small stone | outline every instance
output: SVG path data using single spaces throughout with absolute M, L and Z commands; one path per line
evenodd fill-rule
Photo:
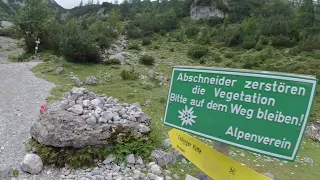
M 165 170 L 165 173 L 168 175 L 172 174 L 171 173 L 171 171 L 167 170 Z
M 117 115 L 112 117 L 113 121 L 120 121 L 121 118 Z
M 90 76 L 86 78 L 84 83 L 88 85 L 94 85 L 99 84 L 97 82 L 97 78 L 94 76 Z
M 172 147 L 171 146 L 170 139 L 168 138 L 164 140 L 163 140 L 161 144 L 162 147 L 167 149 L 168 148 Z
M 91 100 L 91 104 L 95 106 L 96 106 L 100 105 L 101 101 L 101 100 L 97 98 L 93 100 Z
M 313 164 L 314 161 L 312 161 L 314 160 L 308 157 L 306 157 L 302 160 L 304 160 L 304 162 Z
M 114 167 L 113 165 L 112 172 L 115 172 L 113 173 L 118 172 L 119 172 L 121 168 L 120 166 L 115 165 Z
M 138 158 L 136 161 L 136 164 L 143 165 L 144 164 L 142 158 Z
M 184 158 L 181 159 L 182 164 L 187 164 L 187 160 Z
M 77 104 L 68 109 L 68 111 L 74 112 L 75 114 L 80 115 L 83 113 L 83 107 L 81 105 Z
M 245 154 L 243 153 L 240 154 L 241 157 L 245 157 Z
M 58 74 L 62 74 L 64 71 L 65 70 L 61 67 L 58 67 L 56 70 L 57 75 Z
M 142 133 L 143 134 L 149 133 L 151 130 L 149 127 L 143 124 L 140 124 L 138 127 L 138 131 Z
M 83 100 L 82 105 L 83 103 L 83 107 L 89 107 L 91 105 L 90 100 Z
M 153 174 L 157 175 L 161 175 L 162 172 L 161 171 L 160 165 L 159 167 L 157 164 L 153 164 L 155 165 L 152 165 L 150 169 Z
M 179 180 L 181 178 L 176 174 L 174 174 L 174 178 L 175 180 Z
M 145 107 L 150 107 L 151 103 L 151 101 L 149 99 L 147 100 L 145 105 L 147 106 Z
M 93 116 L 92 116 L 86 120 L 87 124 L 92 125 L 93 126 L 97 124 L 97 121 L 95 117 Z
M 104 160 L 103 163 L 104 164 L 106 165 L 111 163 L 112 162 L 116 160 L 116 157 L 114 155 L 110 155 L 107 157 L 108 158 Z
M 173 179 L 169 176 L 165 176 L 167 177 L 164 179 L 168 180 L 172 180 Z
M 174 164 L 176 161 L 176 157 L 174 155 L 161 150 L 154 150 L 151 154 L 151 159 L 157 163 L 158 165 L 162 167 L 170 164 Z
M 20 167 L 22 171 L 32 174 L 32 175 L 40 173 L 42 171 L 43 165 L 41 158 L 38 155 L 34 154 L 28 154 L 26 155 L 25 155 L 21 164 Z
M 126 156 L 126 162 L 129 164 L 134 164 L 135 162 L 135 158 L 133 154 L 130 154 Z

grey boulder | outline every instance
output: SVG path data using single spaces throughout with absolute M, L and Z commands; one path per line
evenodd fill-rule
M 43 163 L 41 159 L 38 155 L 34 154 L 29 154 L 25 155 L 21 164 L 20 167 L 22 171 L 29 173 L 33 175 L 37 174 L 41 172 L 43 168 Z
M 97 82 L 97 78 L 94 76 L 90 76 L 86 78 L 84 83 L 88 85 L 94 85 L 99 84 Z
M 175 164 L 176 162 L 176 157 L 174 155 L 161 150 L 154 150 L 151 154 L 151 159 L 155 162 L 160 166 L 162 167 L 165 166 L 172 164 Z

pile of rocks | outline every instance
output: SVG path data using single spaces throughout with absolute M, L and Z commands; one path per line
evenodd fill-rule
M 308 137 L 314 140 L 315 141 L 320 142 L 320 124 L 313 124 L 309 125 L 306 129 L 306 132 L 305 133 L 306 137 Z
M 110 138 L 115 132 L 118 138 L 127 135 L 123 132 L 130 132 L 133 137 L 138 138 L 150 133 L 151 118 L 141 110 L 141 107 L 139 103 L 131 104 L 126 103 L 120 104 L 118 99 L 112 97 L 108 97 L 104 95 L 97 95 L 85 88 L 74 88 L 63 96 L 63 98 L 48 105 L 45 111 L 33 125 L 31 129 L 31 136 L 40 143 L 45 145 L 49 145 L 57 147 L 73 147 L 78 148 L 90 145 L 97 146 L 110 144 Z
M 84 180 L 90 179 L 103 180 L 159 180 L 163 180 L 164 177 L 168 180 L 174 179 L 179 180 L 179 175 L 173 174 L 168 170 L 163 169 L 158 165 L 155 162 L 145 163 L 141 157 L 135 157 L 132 153 L 126 157 L 126 161 L 121 163 L 116 162 L 115 156 L 109 155 L 103 162 L 97 161 L 97 167 L 93 168 L 85 168 L 74 170 L 67 167 L 62 169 L 62 174 L 59 179 L 66 179 L 73 180 L 71 179 Z

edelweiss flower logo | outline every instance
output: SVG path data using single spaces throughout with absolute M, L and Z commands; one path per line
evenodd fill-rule
M 192 126 L 193 123 L 195 123 L 195 120 L 194 119 L 198 117 L 193 115 L 194 111 L 193 112 L 193 108 L 192 106 L 189 110 L 186 104 L 184 111 L 183 109 L 181 112 L 180 110 L 178 111 L 180 115 L 179 117 L 182 122 L 182 125 L 180 126 L 188 125 L 188 124 Z

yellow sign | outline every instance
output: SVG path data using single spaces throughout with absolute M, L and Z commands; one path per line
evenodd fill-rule
M 174 129 L 169 132 L 170 141 L 173 147 L 177 149 L 181 153 L 196 166 L 209 176 L 215 180 L 270 180 L 269 178 L 245 166 L 244 166 L 228 157 L 210 147 L 198 140 L 194 138 L 186 133 L 176 129 Z

